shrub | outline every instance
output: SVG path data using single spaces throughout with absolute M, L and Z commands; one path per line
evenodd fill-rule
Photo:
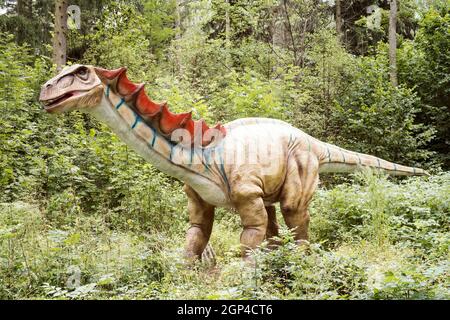
M 285 233 L 280 239 L 283 244 L 275 250 L 267 251 L 259 251 L 255 256 L 257 263 L 257 273 L 261 282 L 262 297 L 267 295 L 266 291 L 276 296 L 280 295 L 286 297 L 298 299 L 349 299 L 362 298 L 366 296 L 366 276 L 364 267 L 360 265 L 356 259 L 350 257 L 340 256 L 333 252 L 324 250 L 320 245 L 316 244 L 306 247 L 296 247 L 291 234 Z

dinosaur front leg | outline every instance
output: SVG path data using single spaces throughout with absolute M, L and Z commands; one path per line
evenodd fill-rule
M 185 255 L 188 260 L 193 261 L 200 258 L 209 240 L 211 234 L 213 223 L 215 207 L 207 203 L 189 186 L 185 185 L 184 190 L 188 198 L 188 207 L 190 227 L 187 232 L 186 237 Z
M 278 245 L 280 243 L 276 240 L 272 238 L 277 237 L 279 234 L 279 225 L 277 221 L 276 214 L 276 210 L 275 206 L 267 206 L 265 207 L 268 217 L 268 223 L 266 233 L 266 239 L 267 239 L 269 243 L 269 247 L 274 247 Z

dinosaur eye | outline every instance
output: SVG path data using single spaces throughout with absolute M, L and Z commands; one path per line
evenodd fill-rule
M 87 68 L 81 68 L 77 70 L 77 75 L 82 79 L 87 79 L 88 72 Z

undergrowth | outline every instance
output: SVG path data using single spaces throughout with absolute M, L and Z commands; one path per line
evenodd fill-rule
M 294 243 L 291 231 L 283 227 L 280 234 L 281 246 L 271 251 L 264 245 L 254 252 L 255 266 L 244 264 L 239 257 L 239 242 L 240 224 L 237 214 L 218 209 L 211 242 L 217 254 L 217 265 L 213 268 L 200 264 L 190 268 L 185 265 L 182 256 L 187 217 L 183 196 L 167 199 L 173 192 L 180 191 L 180 187 L 167 185 L 170 190 L 163 191 L 158 201 L 145 204 L 141 197 L 143 190 L 132 189 L 122 200 L 124 208 L 116 212 L 85 211 L 77 203 L 69 190 L 60 193 L 58 197 L 45 205 L 34 201 L 5 203 L 0 204 L 0 298 L 7 299 L 27 298 L 92 299 L 269 299 L 449 299 L 449 231 L 450 175 L 448 173 L 425 178 L 410 178 L 397 182 L 370 174 L 357 175 L 353 183 L 340 184 L 330 189 L 319 188 L 311 206 L 311 244 L 298 247 Z

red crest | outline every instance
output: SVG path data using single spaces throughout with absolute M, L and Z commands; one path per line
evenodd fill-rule
M 177 114 L 170 111 L 166 103 L 157 103 L 151 100 L 145 92 L 143 84 L 136 84 L 130 81 L 127 77 L 125 67 L 113 70 L 109 70 L 95 67 L 95 70 L 100 79 L 105 83 L 109 84 L 114 92 L 124 98 L 146 122 L 154 127 L 157 123 L 157 130 L 165 136 L 169 136 L 174 130 L 181 128 L 187 129 L 191 136 L 191 141 L 194 142 L 194 128 L 201 128 L 202 140 L 202 146 L 206 146 L 214 140 L 210 139 L 204 140 L 205 133 L 210 129 L 203 119 L 196 121 L 192 119 L 192 112 Z M 220 123 L 213 128 L 218 131 L 222 137 L 226 135 L 226 129 Z

